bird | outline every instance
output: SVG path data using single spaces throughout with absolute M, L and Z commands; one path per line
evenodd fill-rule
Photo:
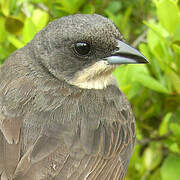
M 130 104 L 125 96 L 119 88 L 117 81 L 112 73 L 116 67 L 125 64 L 144 64 L 149 62 L 145 56 L 137 50 L 124 42 L 123 37 L 112 21 L 107 18 L 97 14 L 76 14 L 59 18 L 49 23 L 46 27 L 36 34 L 34 38 L 26 45 L 9 56 L 0 68 L 0 180 L 85 180 L 123 180 L 127 172 L 129 161 L 133 152 L 136 139 L 136 129 L 135 118 Z

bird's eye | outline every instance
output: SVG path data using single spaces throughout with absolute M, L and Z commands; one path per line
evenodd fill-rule
M 84 56 L 89 54 L 90 50 L 90 45 L 88 43 L 84 42 L 79 42 L 77 43 L 76 43 L 74 47 L 75 51 L 78 55 Z

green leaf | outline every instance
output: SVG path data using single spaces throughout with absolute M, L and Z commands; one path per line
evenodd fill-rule
M 161 44 L 162 40 L 163 39 L 158 36 L 157 35 L 153 30 L 149 29 L 147 33 L 147 37 L 148 45 L 151 51 L 156 58 L 156 59 L 160 61 L 164 55 L 163 48 Z
M 140 73 L 148 74 L 148 71 L 146 66 L 144 65 L 139 66 L 135 65 L 127 65 L 125 66 L 121 66 L 115 69 L 114 74 L 117 80 L 119 85 L 122 90 L 127 96 L 130 99 L 137 94 L 141 87 L 141 85 L 137 83 L 136 79 L 135 74 Z
M 177 123 L 171 123 L 170 125 L 170 129 L 172 132 L 176 137 L 179 141 L 180 143 L 180 125 Z
M 175 122 L 179 123 L 180 117 L 180 107 L 179 105 L 175 113 L 175 117 L 174 118 Z M 180 101 L 180 95 L 178 101 L 179 103 Z
M 24 46 L 26 44 L 23 43 L 19 40 L 13 35 L 9 34 L 8 37 L 8 41 L 12 44 L 18 49 Z
M 180 14 L 179 9 L 177 4 L 178 3 L 173 0 L 165 0 L 157 1 L 158 0 L 154 1 L 156 2 L 157 12 L 158 18 L 160 22 L 167 30 L 170 34 L 173 34 L 176 29 L 177 26 L 180 22 Z
M 150 76 L 145 74 L 136 74 L 135 77 L 138 82 L 139 82 L 144 86 L 155 91 L 167 94 L 169 93 L 166 87 L 159 82 L 157 80 Z
M 22 29 L 24 24 L 23 23 L 23 22 L 15 17 L 11 16 L 12 17 L 7 17 L 5 22 L 5 26 L 7 31 L 13 34 L 19 34 L 20 33 Z
M 52 14 L 56 17 L 60 17 L 68 15 L 70 13 L 65 12 L 60 10 L 60 4 L 56 3 L 53 3 L 52 6 Z
M 9 15 L 10 11 L 10 0 L 1 0 L 0 5 L 1 3 L 1 9 L 4 15 L 7 16 Z
M 33 3 L 41 3 L 45 0 L 32 0 Z
M 60 6 L 55 8 L 57 8 L 57 9 L 61 10 L 70 14 L 72 14 L 76 13 L 83 4 L 85 1 L 86 0 L 60 0 L 62 1 L 58 1 L 58 2 Z
M 104 11 L 106 15 L 107 15 L 109 19 L 113 21 L 118 28 L 122 31 L 121 26 L 119 22 L 122 22 L 123 17 L 122 14 L 118 13 L 120 14 L 115 15 L 110 11 L 106 9 L 104 10 L 106 11 Z M 123 32 L 124 37 L 125 37 L 125 33 Z M 127 27 L 126 30 L 127 31 L 128 31 Z
M 179 76 L 173 71 L 171 71 L 170 74 L 171 80 L 175 90 L 176 90 L 177 93 L 180 93 L 180 76 Z
M 167 64 L 171 63 L 170 52 L 169 54 L 170 41 L 168 41 L 168 34 L 164 28 L 160 25 L 155 24 L 154 22 L 149 22 L 151 23 L 145 23 L 150 29 L 148 30 L 147 35 L 148 46 L 151 51 L 151 52 L 158 63 L 159 67 L 164 71 L 166 71 L 167 67 Z M 154 70 L 156 67 L 156 70 L 159 68 L 154 66 Z
M 180 46 L 176 44 L 173 44 L 172 46 L 175 52 L 179 54 L 180 56 Z
M 39 9 L 35 9 L 37 10 L 34 10 L 32 17 L 32 21 L 36 27 L 38 33 L 38 31 L 39 31 L 47 25 L 49 18 L 49 17 L 48 13 L 45 12 Z
M 162 75 L 161 69 L 158 63 L 158 61 L 154 60 L 154 59 L 150 51 L 149 45 L 142 43 L 139 45 L 140 52 L 141 51 L 149 61 L 150 62 L 151 68 L 153 72 L 160 81 L 163 81 L 164 77 L 164 75 Z
M 152 170 L 156 168 L 160 163 L 162 159 L 162 151 L 160 147 L 159 149 L 159 147 L 155 145 L 156 146 L 151 146 L 147 148 L 146 149 L 144 152 L 143 156 L 144 164 L 147 170 Z
M 91 14 L 95 13 L 95 7 L 90 3 L 89 3 L 85 5 L 83 9 L 83 13 L 87 14 Z
M 127 26 L 129 19 L 130 16 L 132 12 L 133 6 L 129 6 L 126 10 L 121 23 L 121 28 L 120 29 L 124 32 L 128 31 L 127 30 Z
M 180 153 L 180 151 L 179 147 L 177 143 L 171 143 L 173 144 L 169 145 L 169 149 L 173 152 L 176 153 Z
M 176 41 L 180 41 L 180 23 L 179 23 L 174 33 L 173 40 Z
M 169 128 L 170 117 L 171 118 L 172 117 L 172 113 L 167 113 L 163 119 L 160 125 L 159 130 L 159 134 L 160 136 L 164 135 L 168 132 Z
M 178 180 L 180 176 L 180 156 L 177 156 L 170 154 L 165 160 L 161 168 L 161 172 L 162 180 Z
M 117 1 L 113 1 L 109 3 L 107 8 L 105 9 L 107 10 L 114 14 L 118 12 L 121 8 L 122 6 L 121 2 Z
M 7 33 L 5 29 L 5 20 L 4 19 L 0 17 L 0 43 L 4 41 L 6 38 Z
M 7 51 L 4 47 L 0 45 L 0 64 L 2 64 L 2 61 L 3 59 L 4 61 L 5 57 L 6 59 L 9 54 Z
M 71 5 L 73 1 L 71 0 L 62 0 L 57 2 L 60 4 L 61 4 L 61 6 L 68 9 L 71 8 Z
M 20 5 L 20 2 L 17 2 L 20 0 L 10 0 L 10 8 L 9 6 L 10 11 L 13 11 L 14 9 L 18 10 Z M 13 15 L 14 15 L 14 14 L 13 13 Z
M 147 44 L 142 43 L 140 44 L 139 45 L 139 49 L 142 53 L 147 59 L 151 60 L 148 47 Z
M 23 42 L 26 43 L 27 43 L 31 40 L 32 40 L 37 31 L 36 32 L 36 28 L 34 24 L 30 18 L 28 18 L 25 20 L 24 29 L 23 27 L 23 32 L 22 37 L 23 35 Z
M 150 175 L 150 179 L 147 180 L 162 180 L 160 172 L 160 171 L 159 167 L 155 172 L 154 171 L 152 175 L 152 172 Z
M 87 1 L 85 0 L 68 0 L 71 2 L 71 6 L 76 7 L 76 11 L 77 10 Z
M 152 20 L 149 22 L 144 21 L 144 24 L 149 27 L 149 30 L 151 30 L 158 36 L 159 40 L 164 42 L 164 43 L 168 45 L 170 44 L 167 38 L 168 38 L 169 34 L 168 33 L 160 24 L 156 24 L 155 21 Z

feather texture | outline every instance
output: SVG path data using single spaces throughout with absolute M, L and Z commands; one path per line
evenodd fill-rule
M 110 54 L 112 50 L 116 47 L 116 43 L 115 39 L 120 39 L 121 35 L 111 21 L 97 15 L 75 15 L 50 23 L 47 28 L 40 32 L 31 43 L 11 55 L 0 68 L 0 179 L 3 180 L 108 180 L 123 180 L 127 171 L 128 163 L 134 149 L 135 137 L 135 120 L 130 105 L 115 83 L 109 79 L 107 87 L 100 89 L 82 89 L 67 82 L 74 74 L 85 66 L 90 67 L 89 61 L 80 61 L 68 48 L 72 46 L 70 39 L 76 41 L 80 39 L 82 34 L 84 39 L 91 40 L 94 38 L 92 44 L 97 47 L 96 53 L 91 57 L 92 63 Z M 79 23 L 85 28 L 80 28 Z M 61 46 L 58 44 L 61 40 Z

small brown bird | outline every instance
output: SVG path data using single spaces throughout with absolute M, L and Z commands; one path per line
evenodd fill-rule
M 138 51 L 123 42 L 121 34 L 112 22 L 106 18 L 99 15 L 82 15 L 78 14 L 61 18 L 52 22 L 45 28 L 37 34 L 33 40 L 24 47 L 18 50 L 11 55 L 0 68 L 0 180 L 85 180 L 122 180 L 126 173 L 128 167 L 128 163 L 133 151 L 135 142 L 135 120 L 130 106 L 127 100 L 120 90 L 112 73 L 116 66 L 120 64 L 137 63 L 147 63 L 146 58 Z

